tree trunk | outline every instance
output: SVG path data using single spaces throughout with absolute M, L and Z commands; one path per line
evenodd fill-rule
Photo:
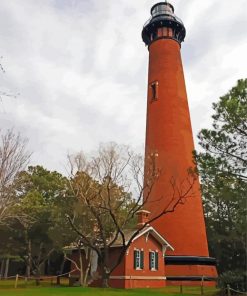
M 103 269 L 102 280 L 102 286 L 105 288 L 109 288 L 109 281 L 110 273 L 108 267 L 107 267 L 109 263 L 109 250 L 107 246 L 105 245 L 104 251 L 104 255 L 102 265 Z
M 109 288 L 109 275 L 105 276 L 107 277 L 103 277 L 102 282 L 102 287 L 105 288 Z
M 86 287 L 88 283 L 87 282 L 88 275 L 91 264 L 91 250 L 88 248 L 86 256 L 87 263 L 88 261 L 87 267 L 85 271 L 83 283 L 83 286 Z M 85 251 L 86 253 L 86 250 Z
M 5 263 L 5 259 L 2 259 L 1 262 L 0 276 L 0 280 L 4 275 L 4 269 Z
M 27 262 L 26 271 L 26 275 L 28 278 L 31 276 L 31 272 L 32 258 L 32 253 L 31 255 L 32 248 L 31 241 L 32 240 L 28 239 L 27 248 Z
M 106 267 L 103 268 L 102 281 L 102 287 L 105 288 L 109 288 L 109 279 L 110 275 Z
M 60 269 L 59 274 L 62 274 L 64 269 L 65 264 L 65 260 L 66 261 L 64 257 L 63 256 L 63 260 L 60 266 Z
M 41 267 L 42 269 L 42 267 L 45 262 L 43 261 L 42 260 L 42 249 L 44 244 L 42 243 L 44 242 L 41 242 L 39 248 L 39 253 L 36 263 L 37 261 L 36 266 L 36 270 L 37 274 L 36 285 L 40 285 Z
M 36 268 L 37 273 L 36 278 L 36 285 L 39 286 L 40 284 L 40 276 L 41 274 L 40 269 L 40 265 L 37 265 L 37 270 Z
M 83 286 L 84 281 L 83 280 L 83 266 L 82 255 L 82 251 L 80 247 L 79 250 L 79 262 L 80 274 L 80 278 L 79 280 L 80 286 Z
M 89 270 L 90 268 L 90 263 L 89 263 L 86 269 L 83 282 L 83 287 L 85 287 L 89 284 L 87 282 Z
M 8 273 L 10 260 L 11 259 L 7 258 L 6 261 L 5 269 L 4 276 L 5 280 L 8 276 Z

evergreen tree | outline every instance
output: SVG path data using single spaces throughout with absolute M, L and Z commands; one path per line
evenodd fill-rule
M 32 273 L 38 275 L 44 272 L 47 260 L 60 252 L 62 258 L 62 248 L 67 244 L 74 240 L 76 236 L 71 231 L 70 227 L 66 219 L 66 214 L 72 214 L 74 210 L 74 200 L 69 192 L 69 180 L 57 172 L 51 172 L 45 169 L 41 166 L 30 166 L 27 171 L 24 171 L 19 174 L 17 182 L 18 184 L 17 190 L 18 202 L 12 208 L 11 214 L 13 218 L 9 220 L 10 241 L 9 241 L 11 253 L 20 256 L 24 261 L 26 265 L 26 273 L 29 277 Z M 48 266 L 46 272 L 55 274 L 59 269 L 59 266 L 54 267 Z M 18 248 L 14 247 L 18 244 Z
M 240 289 L 244 289 L 246 284 L 246 226 L 247 176 L 247 79 L 243 79 L 238 81 L 236 86 L 231 89 L 227 94 L 221 97 L 218 102 L 213 104 L 213 127 L 210 129 L 202 129 L 198 136 L 200 145 L 203 149 L 202 152 L 196 153 L 196 157 L 201 179 L 206 217 L 206 222 L 210 249 L 212 255 L 216 257 L 218 264 L 218 271 L 220 275 L 220 279 L 225 283 L 229 283 Z

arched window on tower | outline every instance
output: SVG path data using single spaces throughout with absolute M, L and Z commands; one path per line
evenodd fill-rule
M 158 81 L 155 81 L 150 84 L 151 94 L 151 100 L 154 101 L 152 100 L 157 100 L 158 98 Z

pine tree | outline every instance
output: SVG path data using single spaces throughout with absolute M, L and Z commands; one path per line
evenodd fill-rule
M 221 278 L 224 283 L 229 283 L 240 289 L 244 289 L 246 284 L 246 218 L 247 214 L 246 210 L 247 194 L 247 79 L 243 79 L 238 81 L 236 86 L 231 89 L 227 94 L 219 98 L 218 102 L 213 104 L 213 125 L 211 129 L 202 129 L 198 136 L 202 151 L 196 154 L 196 158 L 201 178 L 208 236 L 211 251 L 211 255 L 216 257 L 218 264 L 218 270 Z

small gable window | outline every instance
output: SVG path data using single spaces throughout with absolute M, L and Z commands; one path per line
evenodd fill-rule
M 134 250 L 134 268 L 137 269 L 143 269 L 144 267 L 144 251 L 142 250 Z
M 150 270 L 158 270 L 158 252 L 152 251 L 150 251 L 149 254 L 149 266 Z
M 157 100 L 158 98 L 158 81 L 154 81 L 156 82 L 152 82 L 150 85 L 151 91 L 151 100 L 154 101 L 152 100 Z

